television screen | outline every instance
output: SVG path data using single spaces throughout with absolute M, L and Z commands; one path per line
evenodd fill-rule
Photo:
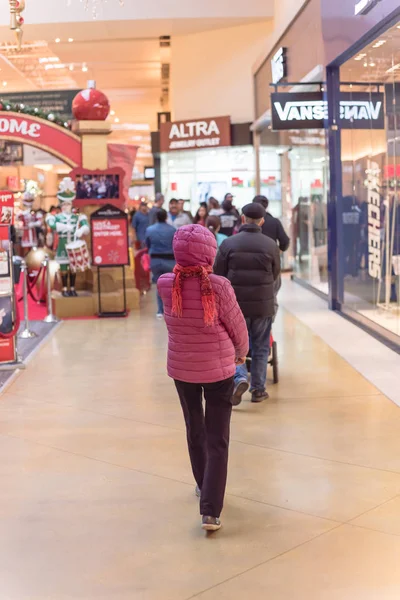
M 77 174 L 75 179 L 76 183 L 76 196 L 77 200 L 100 199 L 119 199 L 120 177 L 118 174 L 109 174 Z
M 151 180 L 155 178 L 155 171 L 154 167 L 145 167 L 144 170 L 144 179 L 147 180 Z

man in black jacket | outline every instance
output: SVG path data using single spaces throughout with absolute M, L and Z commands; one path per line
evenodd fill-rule
M 262 195 L 258 195 L 253 199 L 253 203 L 257 203 L 262 205 L 266 212 L 264 222 L 262 226 L 262 233 L 268 237 L 274 240 L 279 246 L 280 250 L 284 252 L 289 248 L 290 242 L 290 238 L 286 233 L 280 220 L 274 217 L 267 211 L 269 202 L 267 198 Z
M 246 320 L 249 334 L 250 346 L 252 355 L 251 370 L 251 380 L 252 402 L 260 402 L 269 397 L 266 391 L 266 378 L 269 350 L 269 344 L 272 321 L 275 309 L 275 298 L 274 285 L 280 274 L 280 257 L 278 245 L 270 238 L 262 234 L 262 227 L 265 217 L 265 211 L 262 205 L 257 203 L 247 204 L 243 209 L 242 225 L 238 234 L 224 241 L 220 247 L 214 267 L 214 272 L 229 279 L 235 291 L 237 300 Z M 245 365 L 239 365 L 236 370 L 234 395 L 232 401 L 234 405 L 240 404 L 243 395 L 249 387 L 247 380 L 247 371 Z

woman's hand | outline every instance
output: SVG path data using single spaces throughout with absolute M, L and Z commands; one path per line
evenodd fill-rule
M 246 357 L 237 357 L 235 360 L 235 364 L 239 366 L 245 364 L 246 360 Z

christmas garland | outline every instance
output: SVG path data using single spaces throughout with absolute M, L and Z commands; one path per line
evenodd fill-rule
M 51 112 L 47 113 L 43 110 L 19 103 L 14 103 L 4 100 L 0 98 L 0 110 L 15 112 L 32 116 L 38 117 L 49 121 L 57 125 L 66 129 L 71 129 L 70 123 L 61 118 L 60 115 Z

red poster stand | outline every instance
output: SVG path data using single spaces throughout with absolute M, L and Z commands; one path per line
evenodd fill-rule
M 129 265 L 129 252 L 128 219 L 126 213 L 115 206 L 108 204 L 94 212 L 91 216 L 91 235 L 92 257 L 92 264 L 97 267 L 99 314 L 100 317 L 107 317 L 126 316 L 127 312 L 125 266 Z M 121 267 L 123 274 L 123 285 L 124 307 L 123 311 L 117 312 L 103 312 L 101 308 L 101 283 L 100 270 L 109 267 Z
M 13 267 L 12 256 L 12 243 L 10 240 L 10 227 L 14 222 L 14 196 L 11 192 L 0 191 L 0 370 L 11 369 L 14 367 L 21 367 L 17 360 L 16 343 L 16 337 L 19 327 L 18 308 L 15 296 Z

